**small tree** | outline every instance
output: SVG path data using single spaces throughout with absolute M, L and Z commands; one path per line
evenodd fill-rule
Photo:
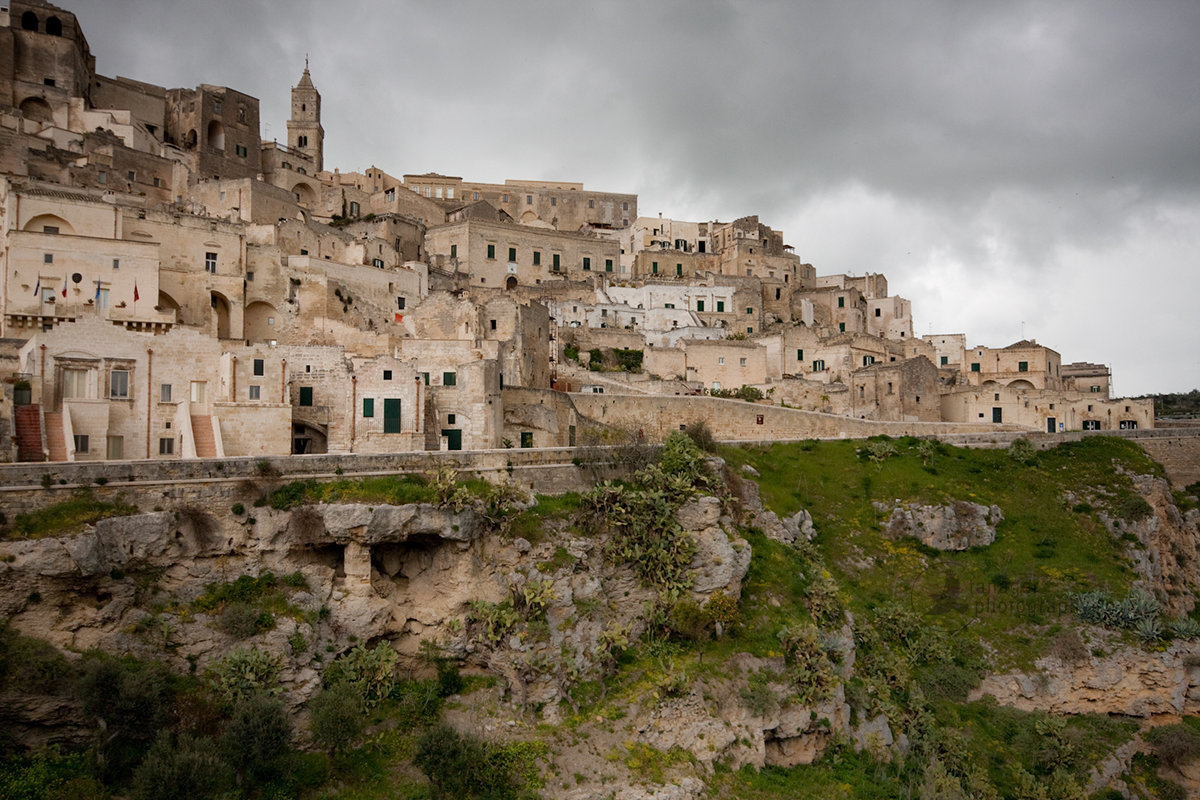
M 238 704 L 221 740 L 222 748 L 229 762 L 238 771 L 238 784 L 246 773 L 259 774 L 271 768 L 289 749 L 292 738 L 291 722 L 280 700 L 265 693 L 259 692 L 250 695 Z
M 215 742 L 205 738 L 195 738 L 182 733 L 175 742 L 165 730 L 157 739 L 136 771 L 133 782 L 133 797 L 139 800 L 204 800 L 218 796 L 230 783 L 230 768 L 223 759 Z
M 423 772 L 433 785 L 435 799 L 446 795 L 454 798 L 471 796 L 478 782 L 478 773 L 488 759 L 483 744 L 472 737 L 463 736 L 447 724 L 441 723 L 432 727 L 418 740 L 413 762 Z
M 315 742 L 330 753 L 331 758 L 350 745 L 361 736 L 364 727 L 363 700 L 357 688 L 350 682 L 339 682 L 321 691 L 308 705 L 311 713 L 310 728 Z

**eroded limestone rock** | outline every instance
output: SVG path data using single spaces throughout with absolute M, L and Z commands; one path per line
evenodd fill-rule
M 997 524 L 1003 520 L 1003 514 L 998 506 L 989 506 L 963 501 L 958 501 L 947 505 L 902 504 L 894 509 L 886 527 L 886 533 L 890 538 L 897 539 L 909 536 L 916 538 L 929 547 L 940 550 L 963 550 L 990 545 L 995 539 Z

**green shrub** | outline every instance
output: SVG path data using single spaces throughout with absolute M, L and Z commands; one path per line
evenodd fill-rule
M 362 735 L 365 719 L 362 709 L 363 699 L 355 686 L 348 682 L 340 682 L 324 688 L 309 702 L 310 715 L 310 729 L 315 742 L 332 755 L 350 746 Z
M 234 602 L 227 605 L 218 619 L 217 626 L 219 630 L 237 639 L 246 639 L 260 632 L 274 627 L 274 618 L 269 614 L 261 614 L 257 608 L 245 602 Z
M 686 424 L 683 431 L 692 441 L 699 448 L 708 453 L 717 453 L 717 444 L 712 431 L 708 424 L 705 420 L 698 420 L 691 423 Z
M 773 676 L 769 673 L 759 671 L 751 675 L 746 689 L 741 690 L 740 695 L 746 709 L 756 716 L 765 718 L 773 715 L 779 706 L 779 699 L 776 693 L 769 685 Z
M 0 797 L 10 800 L 107 800 L 109 793 L 102 784 L 91 775 L 91 759 L 84 753 L 74 753 L 63 756 L 52 751 L 38 753 L 26 761 L 11 760 L 0 763 Z
M 232 582 L 207 585 L 203 594 L 192 603 L 192 608 L 198 611 L 210 612 L 232 603 L 252 604 L 276 590 L 277 580 L 273 572 L 267 571 L 257 577 L 242 575 Z
M 281 701 L 275 697 L 264 693 L 252 693 L 238 703 L 222 735 L 220 744 L 226 759 L 240 774 L 262 774 L 270 769 L 288 752 L 292 738 L 292 728 L 291 721 Z
M 617 365 L 618 369 L 629 372 L 641 372 L 643 361 L 643 350 L 637 349 L 628 349 L 614 348 L 613 352 Z
M 258 692 L 264 692 L 271 695 L 279 694 L 283 689 L 278 684 L 280 665 L 279 659 L 255 646 L 249 649 L 241 648 L 232 651 L 209 667 L 208 682 L 225 708 L 232 709 L 249 696 Z
M 443 697 L 448 697 L 462 692 L 465 687 L 465 682 L 460 673 L 458 665 L 454 660 L 446 658 L 437 660 L 437 682 L 439 694 Z
M 1029 440 L 1022 438 L 1017 438 L 1011 443 L 1007 450 L 1008 456 L 1016 462 L 1024 464 L 1030 463 L 1037 456 L 1037 449 Z
M 112 503 L 96 500 L 88 490 L 81 490 L 74 493 L 69 499 L 26 514 L 17 514 L 9 537 L 16 538 L 39 538 L 51 536 L 64 536 L 80 532 L 88 525 L 93 525 L 101 519 L 137 514 L 137 507 L 119 501 Z M 43 481 L 48 487 L 50 475 L 44 475 Z
M 209 739 L 182 734 L 174 742 L 168 733 L 162 732 L 135 773 L 133 784 L 133 797 L 137 800 L 205 800 L 219 796 L 231 783 L 230 767 L 223 759 L 216 743 Z
M 325 672 L 325 683 L 329 686 L 344 682 L 354 686 L 365 705 L 372 706 L 388 696 L 395 682 L 395 671 L 399 656 L 389 641 L 382 641 L 374 649 L 368 649 L 365 643 L 361 643 L 340 657 Z
M 503 746 L 493 746 L 469 735 L 460 734 L 443 722 L 432 727 L 418 739 L 413 762 L 433 784 L 435 798 L 516 798 L 522 790 L 537 786 L 537 776 L 534 760 L 546 751 L 545 745 L 518 742 Z
M 918 680 L 926 696 L 936 699 L 944 699 L 956 702 L 965 702 L 969 693 L 979 682 L 979 673 L 952 663 L 940 663 L 923 670 L 919 676 Z
M 234 515 L 240 516 L 245 513 L 245 508 L 242 503 L 238 502 L 232 506 L 231 510 Z
M 0 623 L 0 688 L 12 687 L 26 694 L 52 695 L 61 693 L 67 688 L 68 678 L 72 673 L 72 668 L 60 651 L 44 640 L 24 636 L 4 623 Z
M 1145 738 L 1153 747 L 1155 753 L 1163 763 L 1173 768 L 1192 763 L 1200 754 L 1200 732 L 1185 723 L 1155 727 L 1145 734 Z
M 1117 504 L 1116 513 L 1121 519 L 1130 522 L 1136 522 L 1149 517 L 1153 514 L 1153 508 L 1144 498 L 1139 495 L 1130 492 L 1122 495 Z

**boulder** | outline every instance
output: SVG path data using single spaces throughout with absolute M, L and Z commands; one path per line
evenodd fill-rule
M 902 504 L 894 509 L 886 527 L 886 535 L 893 539 L 912 536 L 928 546 L 940 550 L 959 550 L 990 545 L 995 540 L 996 532 L 995 526 L 1004 518 L 998 506 L 989 506 L 963 501 L 957 501 L 947 505 Z

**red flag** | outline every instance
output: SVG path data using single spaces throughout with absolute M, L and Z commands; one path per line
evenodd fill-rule
M 62 295 L 65 299 L 67 296 L 67 278 L 68 277 L 64 276 L 64 280 L 62 292 Z
M 134 301 L 136 303 L 139 299 L 139 294 L 136 282 L 135 282 Z

